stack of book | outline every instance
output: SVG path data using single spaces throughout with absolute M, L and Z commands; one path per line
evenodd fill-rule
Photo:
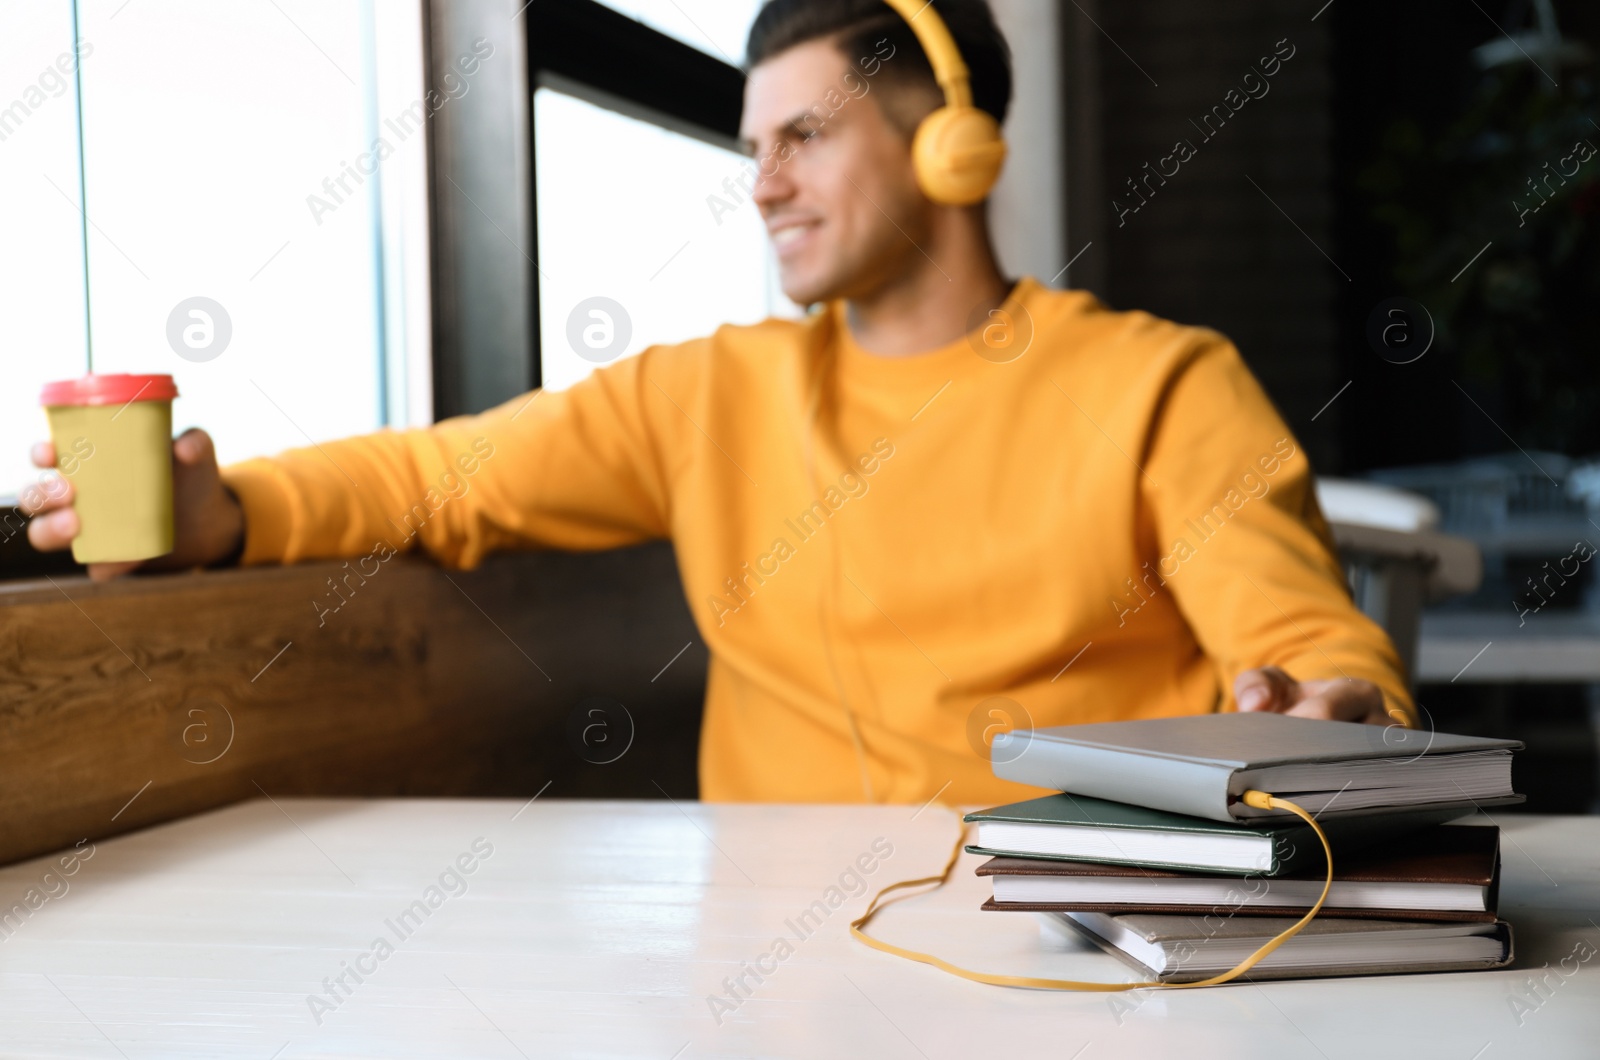
M 1317 818 L 1333 849 L 1334 881 L 1319 916 L 1244 975 L 1254 979 L 1500 968 L 1512 960 L 1511 927 L 1496 916 L 1500 862 L 1498 827 L 1443 823 L 1486 807 L 1523 801 L 1511 788 L 1511 758 L 1521 743 L 1261 714 L 1225 714 L 1020 731 L 997 736 L 991 752 L 995 774 L 1061 793 L 969 814 L 978 834 L 967 851 L 990 856 L 976 871 L 994 885 L 984 910 L 1041 913 L 1050 929 L 1086 937 L 1154 981 L 1192 982 L 1227 972 L 1305 914 L 1321 895 L 1327 871 L 1322 845 L 1310 827 L 1289 811 L 1259 810 L 1240 801 L 1244 790 L 1257 789 L 1294 802 Z

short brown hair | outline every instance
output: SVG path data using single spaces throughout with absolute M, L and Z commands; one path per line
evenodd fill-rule
M 769 0 L 759 12 L 749 32 L 746 49 L 747 65 L 753 67 L 798 45 L 821 39 L 832 39 L 846 57 L 872 56 L 886 39 L 893 48 L 893 59 L 884 64 L 881 72 L 905 83 L 922 83 L 938 91 L 931 65 L 908 23 L 882 0 Z M 996 24 L 986 0 L 935 0 L 931 5 L 945 22 L 970 72 L 974 104 L 1003 124 L 1012 94 L 1011 51 Z

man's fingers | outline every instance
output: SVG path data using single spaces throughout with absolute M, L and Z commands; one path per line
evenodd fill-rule
M 188 466 L 194 466 L 214 458 L 214 445 L 207 432 L 198 428 L 189 428 L 174 441 L 174 452 L 179 462 Z
M 35 549 L 44 552 L 55 551 L 67 548 L 80 531 L 81 525 L 78 515 L 72 508 L 68 507 L 38 516 L 30 521 L 27 532 L 29 540 Z M 133 570 L 141 565 L 141 561 L 89 564 L 88 569 L 89 578 L 98 582 L 107 581 Z
M 1348 721 L 1365 721 L 1370 713 L 1370 705 L 1351 697 L 1331 696 L 1324 695 L 1310 698 L 1298 703 L 1284 713 L 1292 716 L 1323 720 Z
M 1346 679 L 1327 681 L 1305 682 L 1300 687 L 1307 694 L 1286 712 L 1292 716 L 1339 721 L 1385 723 L 1390 720 L 1385 713 L 1382 692 L 1372 683 L 1364 680 Z
M 1341 701 L 1331 701 L 1324 697 L 1315 697 L 1301 701 L 1283 712 L 1289 716 L 1321 720 L 1356 720 L 1344 714 L 1348 706 Z
M 49 511 L 71 503 L 72 489 L 70 482 L 55 470 L 56 453 L 51 441 L 42 441 L 34 444 L 30 449 L 30 459 L 33 464 L 47 471 L 22 489 L 18 496 L 19 506 L 24 513 L 31 515 Z
M 64 507 L 33 518 L 28 525 L 28 539 L 35 549 L 42 552 L 56 551 L 68 547 L 79 532 L 81 524 L 76 512 L 71 507 Z
M 97 563 L 88 565 L 88 574 L 91 580 L 98 582 L 105 582 L 129 572 L 140 566 L 143 561 L 127 561 L 129 562 Z
M 1264 667 L 1241 673 L 1235 681 L 1235 697 L 1239 711 L 1274 711 L 1297 717 L 1325 720 L 1382 723 L 1386 720 L 1382 692 L 1372 682 L 1356 679 L 1336 679 L 1298 682 L 1277 667 Z
M 71 483 L 60 475 L 47 475 L 21 489 L 18 498 L 18 506 L 25 514 L 34 515 L 55 510 L 70 505 L 74 495 Z
M 1264 667 L 1242 672 L 1234 681 L 1234 695 L 1240 711 L 1285 710 L 1293 703 L 1296 683 L 1288 674 L 1276 667 Z

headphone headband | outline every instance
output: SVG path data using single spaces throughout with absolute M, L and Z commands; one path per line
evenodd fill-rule
M 932 66 L 936 80 L 944 92 L 947 106 L 971 106 L 970 73 L 946 24 L 930 0 L 884 0 L 887 4 L 899 14 L 916 36 Z
M 932 201 L 946 205 L 972 205 L 984 200 L 998 178 L 1006 155 L 1006 146 L 995 118 L 974 106 L 969 71 L 944 20 L 929 0 L 884 0 L 907 23 L 925 52 L 946 102 L 921 122 L 912 142 L 913 163 L 920 188 Z

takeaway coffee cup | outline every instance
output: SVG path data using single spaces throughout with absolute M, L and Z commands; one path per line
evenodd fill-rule
M 80 563 L 132 561 L 156 557 L 171 551 L 174 543 L 171 447 L 171 402 L 178 394 L 171 375 L 92 374 L 76 379 L 46 384 L 41 396 L 57 455 L 58 470 L 72 481 L 81 529 L 71 546 L 74 559 Z

